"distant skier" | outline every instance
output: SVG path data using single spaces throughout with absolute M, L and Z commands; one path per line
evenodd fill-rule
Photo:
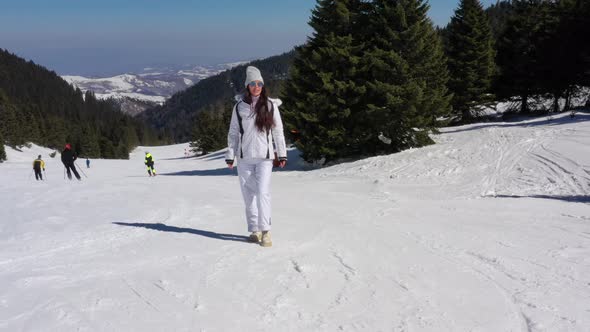
M 87 168 L 90 168 L 90 161 L 87 157 L 86 162 Z
M 228 148 L 225 158 L 228 168 L 233 169 L 235 159 L 240 158 L 237 166 L 240 185 L 246 209 L 246 218 L 249 232 L 251 232 L 249 240 L 265 247 L 271 246 L 271 197 L 270 186 L 274 155 L 273 143 L 276 145 L 279 167 L 283 168 L 287 161 L 286 147 L 281 117 L 279 112 L 280 100 L 269 98 L 261 73 L 257 68 L 250 66 L 246 69 L 245 93 L 233 108 L 228 137 Z
M 33 161 L 33 167 L 35 174 L 36 180 L 43 180 L 42 170 L 43 171 L 45 171 L 45 163 L 42 159 L 42 157 L 40 154 L 37 159 Z
M 156 172 L 154 167 L 154 163 L 152 155 L 148 152 L 146 150 L 145 154 L 145 158 L 144 163 L 147 167 L 147 170 L 150 177 L 152 176 L 156 176 Z
M 71 172 L 73 172 L 75 176 L 78 180 L 82 180 L 76 169 L 74 163 L 77 158 L 76 154 L 72 151 L 70 143 L 66 144 L 64 149 L 61 154 L 61 159 L 63 164 L 66 169 L 68 178 L 69 179 L 71 180 L 72 178 Z

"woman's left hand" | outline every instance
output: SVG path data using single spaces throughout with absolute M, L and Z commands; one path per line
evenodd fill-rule
M 286 165 L 286 160 L 282 160 L 280 161 L 279 162 L 279 166 L 280 168 L 284 168 Z

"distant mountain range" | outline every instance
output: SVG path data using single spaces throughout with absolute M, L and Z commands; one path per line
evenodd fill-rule
M 245 91 L 246 65 L 254 65 L 261 70 L 265 85 L 273 98 L 280 95 L 283 83 L 286 79 L 292 62 L 296 54 L 295 49 L 280 55 L 241 64 L 204 79 L 184 90 L 176 93 L 162 104 L 150 108 L 137 117 L 146 121 L 153 127 L 159 130 L 165 138 L 169 138 L 176 142 L 187 142 L 191 140 L 191 134 L 197 114 L 208 108 L 221 109 L 225 107 L 226 103 L 233 105 L 235 95 Z
M 94 158 L 129 158 L 129 151 L 139 145 L 155 145 L 166 143 L 158 139 L 156 131 L 137 118 L 121 113 L 118 105 L 109 100 L 97 100 L 91 92 L 82 93 L 79 89 L 75 89 L 53 71 L 13 54 L 6 50 L 0 49 L 0 145 L 4 144 L 16 147 L 31 143 L 54 149 L 62 149 L 65 143 L 70 143 L 78 155 Z
M 79 88 L 84 92 L 88 90 L 92 91 L 98 99 L 105 99 L 112 98 L 119 101 L 122 110 L 127 114 L 136 115 L 151 107 L 162 104 L 175 93 L 186 89 L 203 79 L 244 63 L 238 62 L 209 66 L 195 66 L 191 65 L 172 67 L 156 67 L 144 68 L 140 73 L 128 73 L 111 77 L 99 78 L 65 75 L 61 77 L 67 82 Z

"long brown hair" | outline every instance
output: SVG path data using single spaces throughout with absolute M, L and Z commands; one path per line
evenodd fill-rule
M 265 86 L 263 86 L 262 90 L 257 103 L 255 107 L 255 124 L 258 130 L 262 132 L 270 130 L 274 125 L 274 121 L 273 114 L 268 108 L 269 101 L 268 94 Z M 252 97 L 250 93 L 250 90 L 247 86 L 244 100 L 248 103 L 252 104 Z

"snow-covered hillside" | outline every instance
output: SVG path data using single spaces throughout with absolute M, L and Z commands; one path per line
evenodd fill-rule
M 580 113 L 572 119 L 565 115 L 506 123 L 486 123 L 444 129 L 436 145 L 314 170 L 301 170 L 294 150 L 290 151 L 289 169 L 273 174 L 273 247 L 265 248 L 245 242 L 247 236 L 244 209 L 235 171 L 226 169 L 221 151 L 204 157 L 183 158 L 186 145 L 138 148 L 126 161 L 93 160 L 82 181 L 64 181 L 60 160 L 47 158 L 48 151 L 38 147 L 18 152 L 7 148 L 8 161 L 0 165 L 0 307 L 0 331 L 500 331 L 589 331 L 590 323 L 590 113 Z M 40 182 L 30 179 L 31 162 L 40 152 L 46 156 L 48 181 Z M 146 149 L 154 155 L 159 176 L 148 179 L 142 160 Z
M 154 104 L 161 104 L 176 92 L 183 90 L 203 79 L 217 74 L 232 67 L 242 64 L 241 62 L 210 66 L 191 66 L 169 67 L 158 68 L 154 67 L 146 68 L 140 73 L 131 73 L 119 75 L 113 77 L 99 78 L 91 78 L 79 76 L 64 75 L 62 78 L 71 84 L 78 87 L 84 92 L 88 90 L 93 91 L 98 99 L 104 99 L 113 98 L 128 102 L 135 101 Z M 138 110 L 133 110 L 133 106 L 123 105 L 124 110 L 134 114 L 144 110 L 139 106 Z

